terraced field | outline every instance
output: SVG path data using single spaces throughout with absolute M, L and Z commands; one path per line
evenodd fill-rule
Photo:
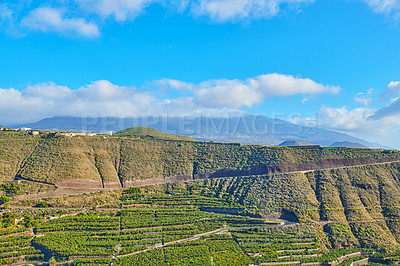
M 296 225 L 291 227 L 269 228 L 256 228 L 233 230 L 232 235 L 241 248 L 251 259 L 255 263 L 261 265 L 266 265 L 312 263 L 316 262 L 325 263 L 330 263 L 334 262 L 338 259 L 349 254 L 355 254 L 351 257 L 361 257 L 365 254 L 370 254 L 371 249 L 354 249 L 332 250 L 327 250 L 319 236 L 308 227 L 301 225 Z
M 40 224 L 26 227 L 22 221 L 11 223 L 7 229 L 0 230 L 2 264 L 14 264 L 25 262 L 45 263 L 45 261 L 55 260 L 66 265 L 208 265 L 281 265 L 307 263 L 330 263 L 348 265 L 354 261 L 368 258 L 372 261 L 391 263 L 396 262 L 399 257 L 398 252 L 384 253 L 377 249 L 362 249 L 358 248 L 330 249 L 329 234 L 323 231 L 321 225 L 310 223 L 291 223 L 261 218 L 254 207 L 234 202 L 226 192 L 206 190 L 206 186 L 200 184 L 187 184 L 165 185 L 161 187 L 133 188 L 125 189 L 118 200 L 104 205 L 95 210 L 72 208 L 62 211 L 56 207 L 38 208 L 36 218 Z M 28 211 L 32 214 L 37 209 L 25 207 L 10 207 L 9 214 L 14 208 L 20 212 Z
M 123 208 L 113 214 L 105 212 L 101 213 L 80 214 L 75 216 L 68 216 L 50 220 L 41 224 L 35 228 L 36 238 L 33 242 L 49 252 L 48 256 L 52 256 L 61 261 L 71 261 L 83 264 L 102 264 L 107 265 L 113 262 L 123 265 L 132 265 L 133 261 L 139 261 L 152 254 L 159 256 L 165 265 L 207 265 L 211 265 L 213 254 L 217 252 L 215 261 L 223 260 L 229 262 L 225 257 L 230 257 L 234 260 L 251 262 L 241 251 L 239 247 L 230 235 L 226 234 L 230 228 L 246 226 L 271 226 L 263 219 L 227 214 L 218 214 L 201 211 L 196 204 L 206 201 L 207 197 L 191 195 L 190 198 L 180 194 L 174 195 L 162 193 L 141 194 L 128 189 L 124 192 L 120 203 Z M 215 198 L 218 207 L 229 206 L 224 200 Z M 194 205 L 188 205 L 187 198 L 191 199 Z M 230 256 L 235 250 L 240 252 L 234 256 Z M 126 208 L 126 201 L 129 201 L 130 208 Z M 212 202 L 213 198 L 207 198 Z M 157 205 L 152 204 L 156 201 Z
M 3 234 L 0 238 L 0 264 L 3 265 L 10 264 L 14 262 L 25 261 L 36 261 L 44 259 L 44 255 L 38 250 L 31 246 L 31 242 L 33 238 L 32 232 L 24 231 L 16 233 L 12 230 L 8 231 L 0 231 Z M 16 231 L 21 231 L 20 229 Z

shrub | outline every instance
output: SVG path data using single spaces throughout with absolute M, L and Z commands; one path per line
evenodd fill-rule
M 4 195 L 3 194 L 0 198 L 0 205 L 3 204 L 4 204 L 10 201 L 9 197 L 8 197 Z

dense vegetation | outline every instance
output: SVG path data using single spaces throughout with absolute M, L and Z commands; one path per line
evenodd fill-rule
M 248 206 L 254 206 L 264 215 L 276 215 L 283 214 L 301 222 L 312 221 L 320 221 L 324 226 L 324 230 L 328 233 L 331 246 L 337 248 L 371 247 L 376 248 L 389 247 L 398 245 L 400 238 L 400 204 L 400 163 L 395 163 L 381 165 L 369 165 L 365 166 L 299 173 L 229 178 L 224 178 L 202 181 L 200 183 L 214 191 L 228 193 L 235 201 Z
M 3 265 L 21 261 L 31 261 L 40 260 L 44 259 L 44 255 L 38 250 L 31 246 L 30 240 L 31 241 L 33 236 L 25 235 L 14 235 L 10 236 L 4 236 L 0 238 L 0 264 Z
M 18 208 L 7 210 L 3 216 L 2 225 L 5 229 L 0 230 L 2 262 L 8 264 L 26 261 L 43 261 L 52 259 L 72 265 L 243 265 L 277 262 L 284 264 L 291 262 L 332 262 L 338 260 L 348 264 L 353 261 L 368 257 L 377 261 L 389 263 L 395 262 L 399 256 L 397 251 L 384 252 L 383 246 L 374 245 L 360 241 L 350 222 L 350 227 L 344 227 L 345 222 L 339 223 L 331 222 L 326 225 L 309 221 L 305 223 L 294 223 L 281 227 L 281 221 L 261 219 L 259 206 L 254 206 L 252 202 L 236 198 L 241 189 L 224 189 L 223 180 L 233 182 L 232 178 L 223 179 L 125 189 L 118 200 L 118 208 L 113 204 L 90 210 L 70 209 L 68 213 L 59 208 L 44 205 L 39 208 Z M 342 249 L 335 249 L 331 239 L 340 240 L 339 234 L 353 234 L 354 247 Z M 269 180 L 265 176 L 259 179 Z M 24 214 L 23 220 L 18 218 Z M 27 217 L 27 211 L 32 217 Z

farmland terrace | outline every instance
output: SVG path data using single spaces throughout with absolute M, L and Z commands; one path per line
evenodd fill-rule
M 1 254 L 4 263 L 9 264 L 27 261 L 40 262 L 53 258 L 62 263 L 142 265 L 146 261 L 159 265 L 261 265 L 319 263 L 349 263 L 367 260 L 389 263 L 397 262 L 400 239 L 400 159 L 398 151 L 380 151 L 364 149 L 303 149 L 282 147 L 248 146 L 190 141 L 134 138 L 129 136 L 104 138 L 104 136 L 64 138 L 50 138 L 15 133 L 0 135 L 1 194 L 12 199 L 2 212 L 3 235 L 1 239 L 6 245 Z M 278 219 L 290 220 L 285 223 Z
M 376 228 L 361 223 L 356 226 L 368 229 L 370 241 L 366 241 L 366 234 L 354 227 L 355 221 L 342 221 L 341 225 L 336 220 L 288 222 L 284 220 L 268 218 L 261 214 L 258 207 L 239 202 L 234 198 L 242 189 L 224 189 L 224 183 L 235 183 L 231 178 L 208 180 L 124 189 L 112 195 L 107 192 L 99 192 L 85 195 L 14 202 L 5 213 L 7 221 L 1 220 L 4 229 L 0 229 L 0 240 L 2 244 L 0 251 L 0 264 L 23 265 L 24 263 L 41 264 L 51 261 L 60 265 L 262 265 L 328 265 L 348 265 L 354 261 L 369 261 L 389 264 L 399 260 L 395 237 L 389 240 L 384 239 L 391 232 L 386 232 L 384 237 L 378 239 L 373 233 Z M 213 213 L 207 212 L 210 208 L 227 211 L 225 213 Z M 68 205 L 73 202 L 74 208 Z

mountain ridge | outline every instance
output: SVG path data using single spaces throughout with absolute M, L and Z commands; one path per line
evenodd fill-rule
M 356 148 L 366 148 L 368 147 L 359 143 L 356 143 L 347 141 L 339 142 L 338 141 L 333 143 L 329 146 L 334 147 L 339 147 Z
M 274 119 L 261 115 L 245 115 L 225 118 L 221 117 L 208 117 L 204 116 L 194 117 L 137 117 L 133 118 L 103 117 L 90 117 L 86 118 L 74 117 L 60 117 L 46 118 L 34 123 L 28 123 L 17 125 L 7 125 L 16 128 L 25 127 L 48 130 L 99 132 L 119 131 L 131 127 L 135 127 L 139 126 L 148 127 L 171 134 L 185 135 L 198 140 L 222 142 L 238 142 L 243 144 L 276 145 L 286 140 L 294 140 L 308 142 L 315 145 L 328 146 L 337 141 L 346 141 L 358 143 L 370 147 L 379 147 L 388 148 L 376 143 L 372 143 L 346 134 L 320 128 L 296 125 L 280 119 Z

